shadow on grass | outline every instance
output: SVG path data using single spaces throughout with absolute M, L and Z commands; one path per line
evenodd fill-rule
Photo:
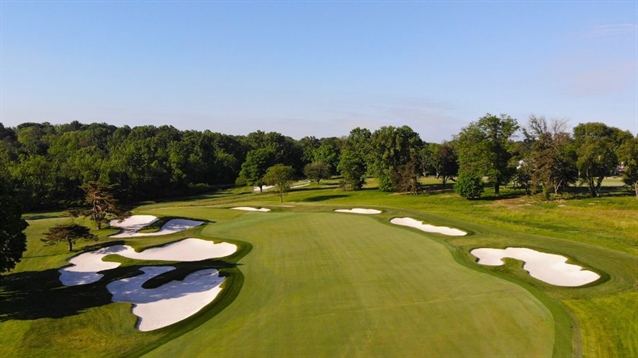
M 316 202 L 329 200 L 334 199 L 349 197 L 351 195 L 341 194 L 337 194 L 333 195 L 325 195 L 315 196 L 303 199 L 302 201 L 305 202 Z
M 60 318 L 79 314 L 88 309 L 105 305 L 112 303 L 112 296 L 105 285 L 117 280 L 142 274 L 141 267 L 157 265 L 150 264 L 122 267 L 102 272 L 105 276 L 99 281 L 91 284 L 72 286 L 65 286 L 59 281 L 60 275 L 57 269 L 53 269 L 37 272 L 23 272 L 3 276 L 0 280 L 0 322 L 11 320 L 33 320 L 43 318 Z M 175 267 L 176 269 L 156 277 L 144 283 L 143 287 L 147 289 L 158 287 L 173 280 L 182 280 L 189 274 L 195 271 L 214 268 L 220 270 L 236 267 L 238 265 L 220 260 L 203 260 L 198 262 L 183 262 L 166 265 Z
M 35 214 L 33 215 L 27 215 L 23 216 L 23 219 L 28 220 L 36 220 L 47 219 L 58 218 L 62 218 L 65 216 L 57 215 L 51 215 L 39 214 Z

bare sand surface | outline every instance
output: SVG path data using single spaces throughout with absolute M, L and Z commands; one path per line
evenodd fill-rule
M 478 258 L 477 263 L 484 265 L 497 266 L 504 265 L 503 258 L 510 258 L 520 260 L 525 262 L 523 268 L 533 277 L 550 284 L 558 286 L 572 287 L 581 286 L 596 281 L 600 276 L 593 271 L 585 270 L 580 266 L 567 263 L 567 258 L 560 255 L 545 253 L 526 248 L 518 248 L 511 247 L 504 249 L 481 248 L 472 250 L 470 253 Z
M 382 211 L 374 209 L 356 208 L 352 208 L 354 209 L 338 209 L 334 210 L 335 212 L 344 213 L 367 214 L 378 214 L 382 212 Z
M 196 271 L 188 275 L 181 281 L 174 280 L 154 289 L 145 289 L 141 286 L 150 279 L 167 272 L 174 270 L 174 267 L 166 266 L 157 266 L 153 267 L 141 267 L 144 274 L 112 282 L 107 285 L 107 289 L 112 293 L 112 302 L 129 302 L 134 304 L 132 311 L 139 318 L 137 328 L 141 331 L 152 331 L 173 324 L 191 316 L 199 311 L 214 300 L 221 291 L 220 285 L 224 280 L 215 269 L 208 269 Z
M 411 227 L 418 229 L 425 232 L 433 233 L 437 233 L 449 236 L 464 236 L 468 234 L 461 230 L 456 229 L 447 227 L 430 225 L 414 219 L 406 217 L 407 218 L 394 218 L 389 221 L 393 224 Z
M 114 245 L 78 255 L 70 259 L 71 266 L 60 269 L 60 281 L 67 286 L 82 285 L 99 281 L 104 276 L 96 272 L 112 269 L 121 265 L 116 262 L 106 262 L 102 260 L 105 256 L 114 254 L 133 259 L 144 260 L 185 261 L 189 262 L 229 256 L 237 250 L 237 246 L 226 242 L 219 243 L 193 238 L 189 238 L 166 245 L 148 249 L 138 253 L 131 247 L 127 245 Z
M 267 208 L 263 208 L 245 207 L 234 207 L 230 209 L 237 210 L 247 211 L 258 212 L 268 212 L 271 210 Z
M 121 221 L 115 219 L 110 221 L 109 224 L 111 227 L 115 227 L 120 228 L 124 231 L 128 231 L 135 232 L 152 223 L 158 220 L 158 218 L 154 216 L 150 215 L 133 215 Z
M 156 236 L 167 235 L 187 230 L 203 224 L 205 222 L 185 219 L 172 219 L 162 226 L 160 230 L 156 232 L 144 233 L 136 232 L 145 226 L 139 227 L 139 225 L 136 221 L 132 221 L 136 224 L 129 226 L 124 226 L 122 222 L 118 225 L 124 230 L 120 233 L 109 237 L 116 238 L 141 237 L 150 236 Z M 134 218 L 139 215 L 136 215 L 129 218 Z
M 274 185 L 264 185 L 261 191 L 265 191 L 271 189 L 275 187 Z M 258 187 L 253 187 L 253 191 L 256 192 L 260 192 L 260 188 Z

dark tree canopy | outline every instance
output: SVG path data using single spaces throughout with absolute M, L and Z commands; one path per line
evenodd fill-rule
M 455 191 L 461 196 L 469 200 L 479 198 L 484 191 L 484 187 L 483 182 L 481 178 L 478 174 L 472 173 L 464 172 L 460 173 L 454 186 Z
M 623 142 L 632 138 L 630 133 L 614 127 L 610 127 L 603 123 L 591 122 L 590 123 L 580 124 L 573 129 L 574 133 L 574 142 L 578 157 L 577 162 L 577 166 L 581 180 L 587 184 L 592 197 L 599 196 L 601 184 L 605 176 L 612 175 L 619 162 L 617 157 L 616 152 Z
M 17 263 L 20 262 L 23 253 L 26 249 L 26 237 L 23 232 L 28 226 L 27 222 L 21 218 L 22 211 L 20 205 L 13 197 L 9 196 L 4 188 L 2 183 L 0 183 L 0 273 L 3 273 L 14 268 Z
M 73 244 L 81 238 L 89 240 L 96 240 L 99 238 L 91 233 L 89 228 L 73 223 L 69 224 L 60 224 L 53 227 L 45 234 L 45 238 L 41 241 L 51 245 L 61 242 L 67 242 L 70 251 L 73 251 Z
M 435 173 L 436 178 L 441 180 L 444 188 L 448 180 L 458 175 L 458 157 L 455 149 L 452 143 L 444 141 L 442 144 L 430 143 L 421 150 L 422 164 L 426 173 L 431 171 Z
M 511 162 L 512 155 L 511 151 L 512 137 L 519 127 L 516 120 L 505 114 L 498 116 L 488 114 L 477 121 L 462 129 L 457 142 L 459 161 L 459 172 L 475 173 L 480 175 L 487 176 L 494 186 L 495 194 L 499 195 L 500 186 L 506 184 L 513 175 L 515 168 Z
M 304 173 L 308 179 L 316 181 L 318 184 L 321 180 L 330 178 L 331 175 L 329 166 L 326 163 L 318 161 L 320 162 L 315 162 L 307 164 L 304 168 Z
M 623 182 L 627 185 L 634 188 L 637 200 L 638 198 L 638 136 L 624 142 L 619 148 L 617 152 L 617 156 L 622 166 L 622 174 Z
M 80 211 L 78 214 L 89 218 L 96 223 L 97 228 L 101 230 L 101 225 L 108 222 L 107 215 L 108 215 L 121 220 L 131 215 L 130 212 L 122 208 L 113 194 L 114 188 L 112 185 L 106 185 L 95 182 L 89 182 L 82 185 L 82 189 L 86 195 L 85 197 L 86 203 L 90 205 L 89 209 Z M 76 214 L 72 211 L 72 215 Z
M 342 186 L 347 187 L 353 190 L 359 190 L 363 187 L 367 175 L 369 158 L 371 149 L 370 140 L 371 134 L 368 129 L 354 128 L 350 133 L 343 148 L 337 170 L 343 177 Z
M 240 177 L 246 184 L 259 187 L 260 193 L 265 183 L 263 178 L 267 170 L 273 163 L 275 155 L 271 149 L 267 148 L 263 148 L 261 149 L 256 149 L 248 152 L 246 159 L 241 168 Z
M 379 189 L 383 191 L 394 191 L 397 183 L 393 179 L 406 176 L 397 174 L 403 171 L 405 175 L 406 165 L 418 159 L 418 154 L 422 147 L 423 143 L 418 134 L 409 127 L 405 126 L 399 127 L 387 126 L 379 129 L 372 134 L 370 140 L 372 149 L 370 159 L 371 167 L 379 181 Z M 418 175 L 418 170 L 419 164 L 409 166 L 415 170 L 410 175 Z
M 566 130 L 566 122 L 557 120 L 549 122 L 543 117 L 530 116 L 528 127 L 525 131 L 526 135 L 532 142 L 529 155 L 524 164 L 529 170 L 534 191 L 540 186 L 545 198 L 549 198 L 550 190 L 557 194 L 564 190 L 568 185 L 576 182 L 578 173 L 576 167 L 576 154 L 573 149 L 573 142 Z

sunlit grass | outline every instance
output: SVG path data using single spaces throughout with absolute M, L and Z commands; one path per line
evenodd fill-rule
M 2 307 L 0 314 L 0 355 L 5 356 L 55 356 L 140 354 L 165 343 L 156 354 L 183 354 L 185 346 L 191 355 L 263 355 L 270 352 L 286 356 L 312 353 L 301 348 L 289 348 L 281 341 L 313 339 L 325 355 L 371 356 L 367 347 L 379 347 L 377 354 L 406 356 L 426 352 L 470 354 L 473 345 L 486 340 L 479 334 L 475 339 L 462 338 L 467 347 L 451 348 L 449 337 L 462 328 L 450 323 L 450 329 L 429 331 L 424 325 L 418 333 L 392 322 L 400 317 L 412 327 L 421 323 L 411 321 L 415 313 L 406 308 L 375 316 L 385 328 L 383 336 L 368 328 L 374 321 L 361 321 L 365 306 L 345 314 L 300 320 L 290 315 L 286 308 L 314 304 L 329 310 L 359 295 L 380 297 L 376 289 L 359 287 L 335 301 L 326 296 L 319 304 L 307 293 L 338 283 L 334 288 L 357 284 L 358 280 L 374 280 L 387 273 L 387 281 L 408 290 L 393 299 L 397 302 L 429 286 L 423 284 L 436 268 L 419 264 L 428 259 L 406 260 L 402 248 L 382 246 L 383 241 L 394 237 L 414 255 L 426 245 L 429 252 L 447 251 L 453 259 L 452 266 L 498 280 L 526 290 L 551 312 L 556 330 L 553 356 L 579 355 L 590 356 L 634 356 L 638 354 L 638 311 L 636 294 L 638 273 L 638 201 L 615 180 L 604 179 L 605 195 L 595 199 L 577 191 L 551 201 L 523 195 L 523 190 L 503 188 L 499 198 L 487 187 L 485 199 L 469 201 L 454 195 L 451 183 L 443 190 L 438 179 L 423 178 L 424 190 L 420 195 L 382 193 L 375 189 L 376 181 L 370 178 L 362 191 L 344 191 L 337 188 L 338 178 L 290 190 L 282 204 L 273 192 L 256 193 L 250 188 L 237 188 L 170 202 L 146 203 L 134 209 L 134 213 L 205 220 L 213 223 L 178 234 L 155 238 L 109 239 L 114 229 L 97 230 L 89 219 L 75 219 L 101 238 L 97 242 L 79 241 L 73 253 L 63 244 L 48 246 L 39 240 L 51 226 L 72 220 L 62 212 L 29 214 L 28 248 L 20 265 L 6 277 L 17 279 L 12 284 L 0 283 Z M 130 304 L 112 304 L 96 285 L 94 295 L 77 302 L 81 290 L 60 287 L 57 270 L 68 264 L 66 260 L 81 251 L 111 243 L 125 243 L 139 250 L 187 237 L 240 240 L 254 245 L 249 255 L 231 259 L 240 265 L 228 272 L 247 282 L 240 293 L 237 284 L 232 289 L 243 297 L 191 320 L 153 333 L 141 333 L 134 328 L 135 317 L 130 314 Z M 479 266 L 469 252 L 472 248 L 522 246 L 567 256 L 571 261 L 603 275 L 600 281 L 580 288 L 560 288 L 531 278 L 516 260 L 499 267 Z M 390 225 L 389 218 L 407 215 L 429 223 L 459 228 L 471 234 L 465 237 L 445 237 Z M 230 344 L 218 349 L 210 344 L 209 336 L 229 336 L 229 342 L 265 341 L 264 347 Z M 334 209 L 357 207 L 381 209 L 384 213 L 364 218 L 351 214 L 335 214 Z M 116 259 L 124 264 L 113 276 L 129 275 L 137 269 L 136 261 Z M 346 239 L 364 233 L 371 238 L 378 233 L 383 239 L 361 245 Z M 250 213 L 228 209 L 235 206 L 269 207 L 272 213 Z M 348 249 L 342 258 L 320 256 L 344 244 Z M 318 223 L 344 219 L 338 227 L 323 232 Z M 423 336 L 434 337 L 427 348 L 410 339 Z M 65 292 L 76 298 L 68 301 L 72 309 L 64 306 Z M 516 345 L 509 344 L 498 349 L 517 351 Z M 417 287 L 404 287 L 404 282 L 416 282 Z M 271 321 L 288 326 L 269 327 Z

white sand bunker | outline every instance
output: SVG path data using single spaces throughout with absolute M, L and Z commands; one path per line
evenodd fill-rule
M 553 285 L 571 287 L 581 286 L 595 281 L 600 277 L 597 273 L 587 270 L 583 270 L 581 266 L 566 263 L 567 258 L 563 256 L 554 254 L 549 254 L 526 248 L 511 248 L 501 249 L 482 248 L 472 250 L 470 253 L 478 258 L 478 263 L 484 265 L 497 266 L 504 265 L 503 258 L 512 258 L 526 262 L 523 267 L 532 277 Z
M 180 281 L 172 281 L 153 289 L 143 289 L 142 284 L 152 278 L 176 268 L 168 266 L 142 267 L 144 274 L 112 282 L 106 286 L 113 296 L 112 302 L 130 302 L 134 304 L 132 312 L 139 317 L 138 330 L 143 331 L 150 331 L 170 325 L 193 315 L 214 300 L 221 290 L 220 284 L 224 281 L 215 269 L 206 269 L 193 272 Z M 237 246 L 226 242 L 217 244 L 205 240 L 191 238 L 160 247 L 148 249 L 138 253 L 128 245 L 116 245 L 81 254 L 68 261 L 74 265 L 61 269 L 60 281 L 67 286 L 88 284 L 99 280 L 104 276 L 96 272 L 117 268 L 120 264 L 116 262 L 106 262 L 102 260 L 105 256 L 115 254 L 134 259 L 145 260 L 194 261 L 227 256 L 237 251 Z
M 207 269 L 193 272 L 180 281 L 171 281 L 159 287 L 152 289 L 144 289 L 142 286 L 144 282 L 163 273 L 174 270 L 174 267 L 166 266 L 140 268 L 145 274 L 112 282 L 106 286 L 113 296 L 112 302 L 129 302 L 134 304 L 132 311 L 139 318 L 137 327 L 141 331 L 150 331 L 165 327 L 187 318 L 196 313 L 214 300 L 221 290 L 220 286 L 224 280 L 215 269 Z
M 263 208 L 245 207 L 234 207 L 230 209 L 237 210 L 247 211 L 260 212 L 268 212 L 271 210 L 267 208 Z
M 199 239 L 189 238 L 160 247 L 152 248 L 137 253 L 133 248 L 127 245 L 114 245 L 78 255 L 68 260 L 73 266 L 66 267 L 59 270 L 61 274 L 60 279 L 63 285 L 70 286 L 88 284 L 98 281 L 104 276 L 96 272 L 117 268 L 120 264 L 116 262 L 106 262 L 102 260 L 105 256 L 114 254 L 133 259 L 144 260 L 185 261 L 189 262 L 228 256 L 237 251 L 237 245 L 223 242 L 217 244 L 213 242 Z
M 124 231 L 129 231 L 133 232 L 137 231 L 150 224 L 158 220 L 158 218 L 154 216 L 150 215 L 133 215 L 121 221 L 115 219 L 110 221 L 109 224 L 111 227 L 115 227 L 120 228 Z
M 366 214 L 378 214 L 382 212 L 382 211 L 374 209 L 356 208 L 352 208 L 354 209 L 338 209 L 334 210 L 335 212 L 346 213 Z
M 437 233 L 449 236 L 464 236 L 468 234 L 463 231 L 456 229 L 447 227 L 430 225 L 414 219 L 406 217 L 407 218 L 394 218 L 389 221 L 393 224 L 411 227 L 418 229 L 425 232 L 433 233 Z
M 265 191 L 271 189 L 275 187 L 274 185 L 264 185 L 260 191 L 260 188 L 257 186 L 252 188 L 254 192 L 258 192 Z
M 116 227 L 122 228 L 123 232 L 109 237 L 116 238 L 141 237 L 148 236 L 154 236 L 167 235 L 187 230 L 189 229 L 203 224 L 205 222 L 185 219 L 173 219 L 164 224 L 159 231 L 150 233 L 138 233 L 137 231 L 153 222 L 157 221 L 156 217 L 148 215 L 134 215 L 118 223 L 118 220 L 111 220 L 110 225 Z

